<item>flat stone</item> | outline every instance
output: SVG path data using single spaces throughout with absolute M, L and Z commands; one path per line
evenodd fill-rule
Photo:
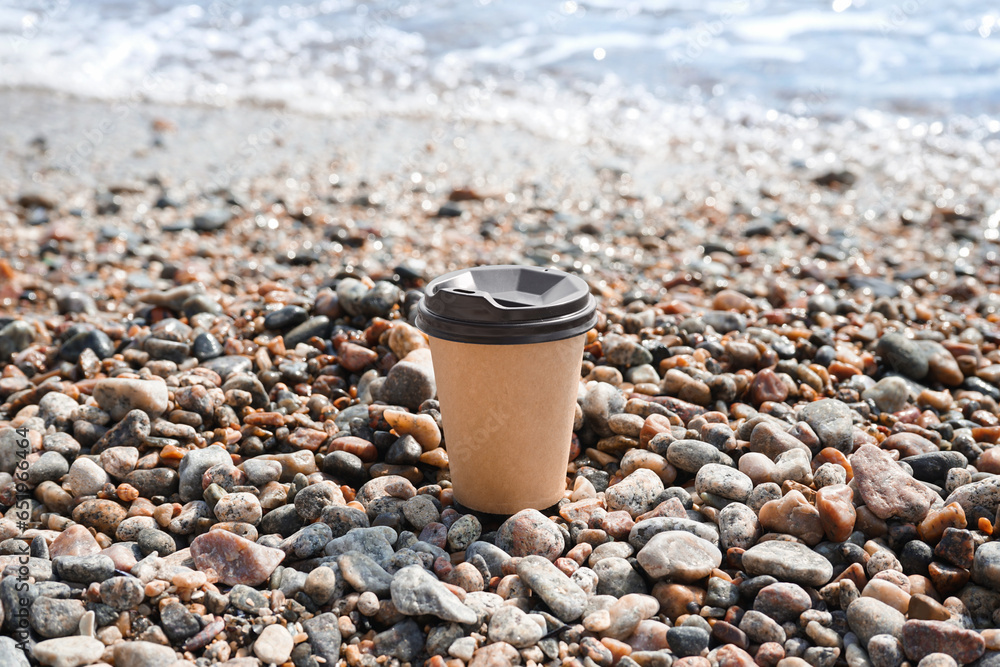
M 32 656 L 42 664 L 54 667 L 80 667 L 98 661 L 103 654 L 105 649 L 104 643 L 94 638 L 82 636 L 73 636 L 46 640 L 35 645 L 32 650 Z
M 712 524 L 704 523 L 688 518 L 683 518 L 672 516 L 660 516 L 641 520 L 632 527 L 629 533 L 628 541 L 631 546 L 637 550 L 641 549 L 657 534 L 673 531 L 682 531 L 690 533 L 716 546 L 719 544 L 719 534 Z
M 968 460 L 962 452 L 952 451 L 937 451 L 902 458 L 902 462 L 907 463 L 913 471 L 913 476 L 917 479 L 937 484 L 943 486 L 947 479 L 949 470 L 956 468 L 965 468 L 968 464 Z
M 693 582 L 708 576 L 713 569 L 721 565 L 722 555 L 718 547 L 692 534 L 682 531 L 671 531 L 654 535 L 638 553 L 637 560 L 649 576 L 655 578 L 666 578 L 673 581 Z
M 164 413 L 168 406 L 168 391 L 165 383 L 157 380 L 145 380 L 126 378 L 105 378 L 98 381 L 93 388 L 92 395 L 100 407 L 111 415 L 112 419 L 116 421 L 122 420 L 128 412 L 134 409 L 141 410 L 153 418 L 158 417 Z
M 525 556 L 518 562 L 516 570 L 519 577 L 534 593 L 540 597 L 551 610 L 553 614 L 565 622 L 575 621 L 582 616 L 587 600 L 587 594 L 564 573 L 543 556 Z
M 671 442 L 667 449 L 666 457 L 670 464 L 682 470 L 696 474 L 704 466 L 710 464 L 719 464 L 731 467 L 735 464 L 730 457 L 712 445 L 698 440 L 683 439 Z
M 934 499 L 933 493 L 922 484 L 902 470 L 884 450 L 871 445 L 863 445 L 849 458 L 854 471 L 854 479 L 861 497 L 867 507 L 880 519 L 896 518 L 913 523 L 918 522 L 926 516 Z
M 286 555 L 280 550 L 260 545 L 224 530 L 214 530 L 196 537 L 191 543 L 190 551 L 197 569 L 204 571 L 211 569 L 215 570 L 221 583 L 228 585 L 243 584 L 253 586 L 259 585 L 266 581 Z
M 177 661 L 177 655 L 171 647 L 146 641 L 129 640 L 114 645 L 114 653 L 115 667 L 167 667 Z
M 114 561 L 108 556 L 101 554 L 85 556 L 59 556 L 53 560 L 53 570 L 59 578 L 68 581 L 86 584 L 103 581 L 113 575 L 115 568 Z
M 951 656 L 960 664 L 970 663 L 982 656 L 985 651 L 985 642 L 980 633 L 943 621 L 921 620 L 909 620 L 903 624 L 901 640 L 908 659 L 918 661 L 933 653 L 944 653 Z
M 819 587 L 827 583 L 833 577 L 833 567 L 828 560 L 805 545 L 797 542 L 772 540 L 755 545 L 743 554 L 742 561 L 744 570 L 749 576 L 770 575 L 781 581 L 796 583 L 803 586 Z
M 393 578 L 391 586 L 391 598 L 398 611 L 403 614 L 413 616 L 429 614 L 446 621 L 461 623 L 474 623 L 477 619 L 476 613 L 465 605 L 435 577 L 419 565 L 411 565 L 400 570 Z

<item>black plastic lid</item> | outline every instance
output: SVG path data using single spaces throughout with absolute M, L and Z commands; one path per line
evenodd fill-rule
M 459 342 L 479 344 L 531 344 L 565 339 L 584 333 L 596 324 L 596 304 L 585 281 L 578 277 L 555 269 L 510 265 L 478 267 L 456 271 L 437 278 L 426 287 L 426 295 L 420 302 L 415 322 L 418 328 L 433 337 Z

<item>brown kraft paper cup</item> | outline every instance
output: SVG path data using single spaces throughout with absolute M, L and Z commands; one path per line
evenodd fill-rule
M 586 333 L 596 322 L 596 305 L 585 280 L 557 270 L 517 266 L 485 266 L 453 272 L 432 280 L 417 308 L 416 325 L 428 334 L 455 500 L 469 509 L 496 514 L 512 514 L 527 508 L 544 509 L 557 503 L 565 494 L 566 474 Z
M 429 337 L 456 502 L 466 507 L 486 513 L 511 514 L 526 508 L 545 509 L 563 498 L 585 336 L 581 335 L 568 339 L 525 345 L 485 345 L 461 343 Z

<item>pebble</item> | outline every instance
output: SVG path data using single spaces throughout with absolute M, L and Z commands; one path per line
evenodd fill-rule
M 760 509 L 758 513 L 761 526 L 766 531 L 790 534 L 800 539 L 809 546 L 815 546 L 824 538 L 824 526 L 819 511 L 798 490 L 791 490 L 779 499 L 768 501 Z
M 324 659 L 328 665 L 333 665 L 338 661 L 341 651 L 342 637 L 336 615 L 326 612 L 302 621 L 302 626 L 311 647 L 313 655 Z
M 265 627 L 253 645 L 254 654 L 265 664 L 281 664 L 289 660 L 294 645 L 293 640 L 287 629 L 280 625 L 275 624 Z
M 1000 591 L 1000 542 L 990 542 L 979 546 L 976 550 L 971 575 L 974 582 Z
M 836 399 L 822 399 L 807 404 L 799 410 L 798 418 L 808 424 L 818 437 L 823 447 L 829 447 L 849 454 L 853 447 L 853 421 L 850 408 L 842 402 Z
M 698 493 L 709 493 L 719 497 L 743 503 L 753 489 L 753 483 L 749 476 L 731 467 L 717 464 L 707 464 L 698 470 L 695 479 L 695 488 Z
M 181 500 L 185 502 L 202 498 L 203 492 L 202 477 L 207 470 L 217 465 L 226 465 L 233 466 L 230 454 L 221 445 L 212 445 L 201 449 L 189 450 L 180 461 L 177 471 L 179 483 L 179 492 Z
M 113 575 L 115 568 L 114 561 L 108 556 L 101 554 L 83 556 L 61 556 L 53 558 L 53 569 L 59 578 L 66 581 L 85 584 L 104 581 Z
M 807 586 L 819 587 L 828 582 L 833 577 L 833 567 L 829 561 L 801 543 L 774 540 L 760 543 L 747 550 L 742 557 L 744 571 L 751 576 L 770 575 L 780 580 Z
M 674 627 L 667 629 L 666 638 L 672 652 L 681 657 L 698 656 L 709 647 L 710 634 L 702 628 L 694 627 Z
M 759 611 L 752 610 L 746 612 L 740 622 L 738 627 L 752 642 L 760 644 L 771 642 L 783 645 L 786 639 L 786 634 L 783 628 L 775 621 Z
M 527 509 L 510 516 L 498 529 L 495 540 L 496 546 L 512 556 L 520 557 L 534 555 L 539 555 L 553 561 L 563 554 L 565 546 L 563 534 L 553 522 L 537 510 Z
M 360 592 L 371 591 L 381 598 L 390 594 L 393 577 L 377 562 L 363 553 L 352 551 L 339 557 L 338 563 L 343 579 L 355 589 Z
M 73 363 L 77 363 L 83 355 L 85 350 L 91 350 L 98 359 L 110 358 L 115 350 L 115 345 L 108 335 L 99 329 L 95 329 L 87 331 L 82 331 L 73 335 L 62 344 L 59 351 L 59 355 L 63 360 Z
M 225 495 L 217 501 L 213 510 L 214 514 L 219 521 L 230 522 L 242 522 L 257 525 L 262 516 L 262 508 L 256 495 L 246 492 L 239 492 Z
M 65 599 L 57 599 L 46 597 L 38 597 L 30 607 L 30 620 L 31 628 L 44 638 L 55 638 L 68 636 L 77 633 L 79 623 L 85 612 L 83 603 L 79 600 Z
M 140 455 L 138 449 L 134 447 L 111 447 L 102 451 L 100 455 L 100 466 L 105 472 L 113 477 L 120 478 L 124 478 L 135 469 L 137 463 Z
M 450 549 L 457 552 L 463 551 L 480 537 L 482 530 L 481 522 L 474 515 L 468 514 L 462 516 L 451 525 L 448 530 L 447 541 Z
M 854 482 L 865 505 L 880 519 L 898 518 L 904 521 L 918 522 L 926 516 L 933 499 L 932 492 L 901 469 L 885 451 L 871 445 L 862 445 L 850 458 L 854 474 Z
M 708 576 L 712 570 L 719 567 L 722 561 L 722 554 L 715 545 L 692 534 L 682 531 L 672 531 L 655 534 L 638 553 L 637 560 L 650 577 L 667 579 L 684 582 L 693 582 Z
M 702 467 L 711 464 L 719 464 L 729 467 L 733 467 L 734 463 L 730 457 L 710 444 L 695 440 L 686 439 L 673 441 L 668 446 L 666 456 L 667 460 L 678 469 L 693 473 L 697 473 Z
M 655 472 L 644 468 L 640 468 L 631 473 L 623 480 L 609 488 L 605 494 L 608 510 L 623 510 L 628 512 L 633 518 L 645 513 L 653 508 L 659 495 L 664 490 L 663 482 Z
M 862 597 L 851 603 L 847 610 L 847 619 L 851 629 L 861 641 L 863 646 L 867 646 L 872 637 L 885 634 L 890 635 L 898 639 L 902 637 L 902 629 L 906 619 L 902 613 L 888 605 L 871 597 Z
M 0 664 L 7 665 L 11 667 L 31 667 L 27 655 L 17 644 L 11 637 L 0 637 Z
M 75 460 L 70 467 L 66 482 L 71 493 L 76 497 L 95 496 L 109 480 L 108 475 L 102 467 L 89 458 L 82 457 Z
M 214 570 L 221 582 L 227 585 L 242 584 L 256 586 L 265 581 L 284 558 L 285 554 L 281 550 L 257 544 L 226 531 L 217 530 L 200 535 L 191 542 L 190 551 L 196 567 L 201 571 Z
M 62 556 L 86 556 L 100 553 L 101 548 L 90 532 L 83 525 L 76 524 L 68 526 L 63 532 L 58 534 L 49 546 L 49 552 L 52 559 Z
M 32 656 L 42 664 L 54 667 L 81 667 L 95 662 L 103 655 L 105 648 L 103 643 L 91 637 L 78 636 L 44 640 L 36 644 L 32 649 Z
M 582 616 L 588 595 L 572 580 L 544 557 L 531 555 L 523 558 L 517 563 L 516 569 L 518 577 L 545 603 L 556 617 L 565 622 L 570 622 L 578 619 Z
M 400 613 L 413 616 L 426 614 L 435 616 L 443 620 L 459 623 L 475 623 L 477 614 L 466 606 L 434 576 L 418 565 L 412 565 L 402 569 L 394 575 L 391 585 L 391 595 L 393 603 Z
M 882 379 L 873 386 L 862 392 L 862 398 L 872 400 L 879 409 L 883 412 L 893 413 L 898 412 L 904 408 L 908 402 L 910 393 L 909 386 L 901 377 L 891 376 Z
M 434 398 L 437 392 L 436 384 L 432 366 L 424 359 L 423 348 L 413 351 L 393 366 L 387 375 L 380 391 L 380 399 L 391 405 L 401 405 L 415 412 L 424 401 Z
M 985 653 L 985 642 L 981 635 L 976 631 L 959 627 L 945 621 L 925 620 L 908 620 L 903 624 L 901 640 L 907 657 L 913 661 L 921 661 L 926 657 L 935 653 L 943 653 L 949 655 L 959 664 L 968 664 L 980 658 Z
M 791 583 L 779 582 L 764 587 L 758 592 L 753 604 L 753 609 L 770 617 L 780 624 L 797 620 L 801 613 L 812 607 L 812 601 L 808 593 L 801 586 Z
M 191 346 L 191 354 L 201 362 L 206 362 L 221 357 L 224 351 L 223 347 L 216 337 L 207 332 L 202 332 L 195 337 Z
M 854 529 L 857 515 L 853 504 L 854 494 L 852 489 L 845 484 L 834 484 L 823 487 L 816 492 L 815 504 L 826 538 L 833 542 L 841 542 L 846 541 Z
M 168 667 L 177 661 L 176 654 L 172 648 L 146 641 L 134 640 L 115 644 L 113 652 L 115 667 Z
M 268 314 L 264 319 L 264 327 L 270 330 L 281 331 L 292 328 L 301 324 L 309 318 L 309 312 L 300 306 L 294 305 L 289 305 L 278 309 Z
M 129 411 L 136 409 L 141 410 L 152 418 L 158 417 L 164 413 L 168 406 L 168 392 L 166 384 L 160 381 L 119 378 L 106 378 L 98 381 L 93 387 L 93 397 L 101 408 L 110 414 L 114 421 L 121 421 Z
M 100 587 L 100 595 L 102 602 L 110 607 L 119 611 L 124 611 L 138 607 L 144 597 L 144 589 L 139 580 L 133 577 L 118 576 L 102 581 Z
M 535 644 L 541 639 L 544 633 L 543 627 L 532 619 L 519 608 L 512 606 L 504 606 L 494 613 L 489 622 L 488 635 L 490 640 L 496 642 L 505 642 L 516 648 L 526 648 Z

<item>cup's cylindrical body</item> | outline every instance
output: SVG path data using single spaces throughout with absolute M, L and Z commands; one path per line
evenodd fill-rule
M 488 513 L 511 514 L 526 508 L 542 509 L 553 505 L 563 497 L 585 337 L 585 333 L 561 340 L 521 345 L 487 345 L 463 343 L 429 337 L 440 404 L 455 500 L 468 508 Z

